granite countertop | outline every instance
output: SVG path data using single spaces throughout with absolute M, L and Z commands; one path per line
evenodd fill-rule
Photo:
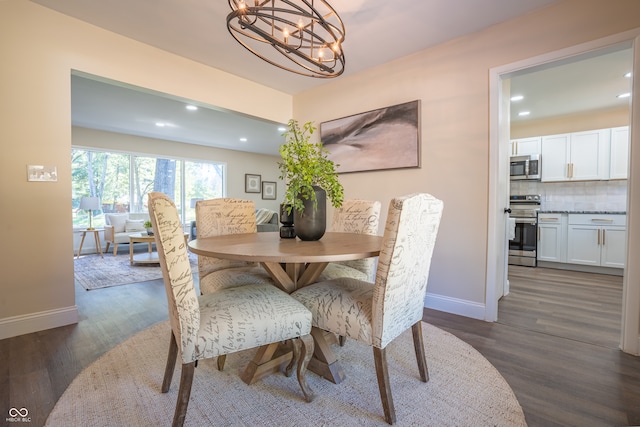
M 621 215 L 626 215 L 626 211 L 612 211 L 578 210 L 553 210 L 541 209 L 538 213 L 550 213 L 573 214 L 591 214 L 602 215 L 606 214 Z

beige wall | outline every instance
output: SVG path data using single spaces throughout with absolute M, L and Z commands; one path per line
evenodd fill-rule
M 515 139 L 575 132 L 624 126 L 628 126 L 630 119 L 630 112 L 628 108 L 621 108 L 617 109 L 597 112 L 592 112 L 588 114 L 569 115 L 537 120 L 527 121 L 522 121 L 511 125 L 511 139 Z
M 294 106 L 296 119 L 324 121 L 416 99 L 421 99 L 422 167 L 418 169 L 350 174 L 342 177 L 347 197 L 361 197 L 381 200 L 385 206 L 393 196 L 416 191 L 426 191 L 444 200 L 444 213 L 432 266 L 427 299 L 428 306 L 477 317 L 483 317 L 486 287 L 485 279 L 487 256 L 489 153 L 489 69 L 497 67 L 628 30 L 640 26 L 640 2 L 633 0 L 606 2 L 594 0 L 567 0 L 514 20 L 494 26 L 484 31 L 440 45 L 353 76 L 346 77 L 295 97 Z M 348 56 L 348 40 L 344 46 Z
M 3 243 L 0 255 L 3 278 L 0 284 L 0 333 L 21 320 L 37 329 L 43 324 L 30 315 L 43 313 L 60 324 L 71 317 L 67 308 L 74 308 L 72 245 L 69 153 L 71 144 L 70 105 L 70 70 L 77 70 L 285 123 L 293 115 L 301 121 L 323 121 L 416 99 L 421 100 L 422 168 L 416 169 L 347 174 L 342 177 L 347 197 L 378 199 L 386 205 L 393 196 L 416 191 L 430 192 L 445 201 L 445 212 L 432 267 L 427 303 L 449 311 L 482 318 L 485 303 L 489 156 L 489 69 L 640 26 L 640 1 L 563 0 L 556 5 L 353 76 L 343 77 L 292 99 L 286 95 L 116 35 L 69 18 L 23 0 L 0 0 L 0 94 L 0 112 L 3 122 L 0 132 L 3 154 L 0 160 L 1 230 Z M 58 183 L 26 183 L 26 164 L 57 165 L 60 177 Z
M 0 232 L 3 244 L 0 249 L 0 338 L 76 321 L 77 315 L 74 296 L 72 246 L 70 152 L 72 139 L 70 109 L 70 76 L 72 69 L 190 99 L 278 122 L 287 122 L 292 116 L 292 101 L 290 96 L 83 23 L 24 0 L 2 0 L 0 4 L 0 106 L 2 155 L 0 159 Z M 58 181 L 54 183 L 26 182 L 26 167 L 30 164 L 55 165 L 58 169 Z

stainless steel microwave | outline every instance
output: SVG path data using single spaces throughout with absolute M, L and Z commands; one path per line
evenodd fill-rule
M 510 157 L 510 180 L 540 180 L 541 176 L 541 162 L 540 155 L 536 154 L 531 155 L 517 156 Z

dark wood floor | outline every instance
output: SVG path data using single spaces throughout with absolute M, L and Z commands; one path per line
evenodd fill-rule
M 490 323 L 426 309 L 425 320 L 463 339 L 483 354 L 501 373 L 513 389 L 523 408 L 529 426 L 619 426 L 640 425 L 640 358 L 625 354 L 616 349 L 609 337 L 596 341 L 610 333 L 597 331 L 583 319 L 576 322 L 576 314 L 554 304 L 575 305 L 575 292 L 558 292 L 561 303 L 551 303 L 555 308 L 551 310 L 541 309 L 530 289 L 544 286 L 565 287 L 555 271 L 550 273 L 555 279 L 545 276 L 531 282 L 531 271 L 520 274 L 511 270 L 511 294 L 500 303 L 500 322 Z M 78 324 L 7 339 L 0 341 L 0 422 L 4 423 L 9 407 L 28 408 L 31 419 L 30 426 L 41 426 L 63 392 L 77 374 L 106 351 L 144 328 L 167 318 L 166 298 L 161 280 L 90 291 L 76 286 L 77 303 L 82 317 Z M 544 312 L 552 312 L 557 319 L 567 312 L 572 326 L 554 329 L 548 324 L 561 322 L 544 320 Z M 586 317 L 608 316 L 594 308 Z M 585 283 L 592 278 L 587 276 L 583 279 L 569 279 L 568 282 Z M 569 329 L 574 335 L 563 337 L 559 329 Z M 609 304 L 598 301 L 606 312 Z M 546 300 L 552 297 L 547 293 L 540 297 Z M 607 321 L 606 329 L 616 329 Z M 542 276 L 542 269 L 536 269 L 535 273 Z

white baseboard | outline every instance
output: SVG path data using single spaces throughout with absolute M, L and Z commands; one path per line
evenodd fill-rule
M 74 306 L 17 316 L 0 319 L 0 339 L 3 339 L 39 331 L 54 328 L 71 324 L 78 323 L 78 307 Z
M 440 295 L 427 293 L 425 301 L 425 307 L 431 309 L 481 320 L 485 320 L 485 314 L 486 308 L 485 304 L 478 303 L 444 296 Z

